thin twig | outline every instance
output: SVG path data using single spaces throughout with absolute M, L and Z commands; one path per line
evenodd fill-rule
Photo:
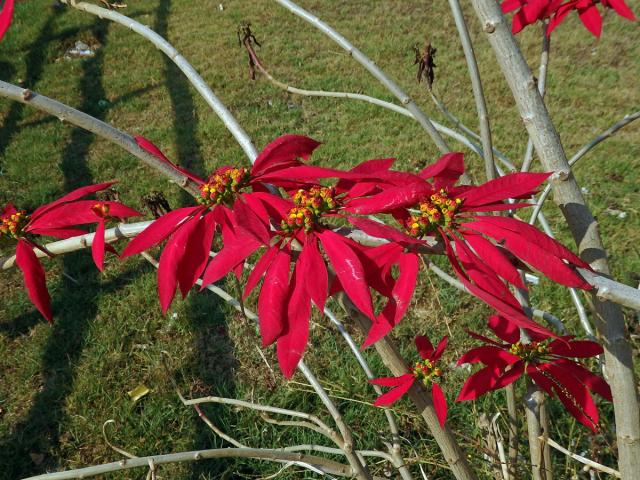
M 429 118 L 417 105 L 412 98 L 408 95 L 383 71 L 369 58 L 344 37 L 327 24 L 314 15 L 299 6 L 290 0 L 274 0 L 300 18 L 319 30 L 347 52 L 379 81 L 413 114 L 415 118 L 431 138 L 439 150 L 443 153 L 448 153 L 450 150 L 447 144 L 437 131 Z
M 354 475 L 350 466 L 317 456 L 274 449 L 227 448 L 217 449 L 199 450 L 126 459 L 116 462 L 71 470 L 45 474 L 29 477 L 23 480 L 56 480 L 81 479 L 102 474 L 142 467 L 149 467 L 149 460 L 155 465 L 184 462 L 190 462 L 216 458 L 249 458 L 276 461 L 286 461 L 301 462 L 320 467 L 325 471 L 333 475 L 350 477 Z
M 580 148 L 569 161 L 569 166 L 572 167 L 593 148 L 603 141 L 612 136 L 619 130 L 636 120 L 640 118 L 640 110 L 624 117 L 595 138 Z M 534 209 L 529 220 L 530 224 L 534 225 L 552 188 L 552 184 L 548 184 L 538 198 Z
M 545 95 L 546 82 L 550 49 L 550 37 L 547 33 L 547 28 L 548 22 L 544 21 L 541 24 L 542 42 L 540 64 L 537 82 L 538 90 L 543 99 Z M 526 150 L 521 170 L 523 172 L 529 171 L 533 157 L 533 143 L 530 137 L 528 138 Z
M 563 447 L 553 440 L 549 438 L 542 438 L 541 436 L 540 440 L 545 442 L 555 449 L 571 458 L 588 466 L 594 469 L 610 475 L 614 476 L 618 478 L 622 478 L 621 473 L 613 468 L 608 467 L 582 456 L 572 452 Z
M 479 119 L 480 133 L 483 149 L 483 155 L 485 162 L 485 174 L 488 180 L 493 180 L 496 176 L 496 172 L 493 153 L 490 124 L 481 79 L 473 47 L 463 13 L 458 0 L 449 0 L 449 4 L 458 30 L 465 57 L 467 64 L 467 69 L 470 75 L 474 98 Z
M 112 10 L 105 9 L 85 2 L 77 2 L 73 0 L 60 0 L 64 3 L 78 10 L 121 24 L 149 41 L 171 59 L 184 74 L 198 92 L 217 115 L 234 137 L 245 153 L 252 161 L 256 158 L 257 152 L 250 138 L 231 113 L 213 92 L 204 80 L 185 58 L 168 42 L 162 37 L 148 27 L 126 16 Z

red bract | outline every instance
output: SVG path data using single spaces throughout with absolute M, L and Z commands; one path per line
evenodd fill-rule
M 16 263 L 22 272 L 30 299 L 46 319 L 51 322 L 52 318 L 50 299 L 46 286 L 45 273 L 32 248 L 38 248 L 46 253 L 45 249 L 36 242 L 37 236 L 48 236 L 60 239 L 64 239 L 87 233 L 87 231 L 74 227 L 81 224 L 99 223 L 96 235 L 98 246 L 94 245 L 94 249 L 104 248 L 104 240 L 100 242 L 100 234 L 104 238 L 104 219 L 97 217 L 93 207 L 98 204 L 103 205 L 112 212 L 111 217 L 122 219 L 140 214 L 135 211 L 117 202 L 97 202 L 93 200 L 79 200 L 83 197 L 109 187 L 113 183 L 105 183 L 79 188 L 48 204 L 41 206 L 29 215 L 23 210 L 19 211 L 11 204 L 7 204 L 0 212 L 0 238 L 4 237 L 17 242 L 16 251 Z M 103 265 L 96 263 L 100 269 Z
M 391 187 L 376 195 L 351 201 L 348 209 L 360 214 L 391 213 L 405 229 L 406 234 L 366 219 L 351 221 L 369 235 L 392 240 L 409 247 L 425 243 L 421 238 L 432 236 L 444 242 L 446 253 L 458 277 L 469 291 L 522 327 L 548 333 L 528 318 L 501 278 L 519 288 L 526 288 L 511 257 L 513 255 L 558 283 L 568 286 L 588 289 L 592 287 L 574 271 L 574 267 L 590 268 L 585 262 L 559 243 L 525 222 L 509 217 L 481 215 L 480 212 L 510 210 L 529 206 L 529 203 L 507 203 L 508 198 L 519 199 L 528 198 L 549 175 L 545 173 L 515 173 L 488 182 L 479 186 L 454 186 L 464 169 L 463 153 L 450 153 L 418 174 L 422 182 L 409 184 L 407 188 Z
M 13 16 L 14 4 L 14 0 L 5 0 L 3 6 L 1 11 L 0 9 L 0 41 L 2 40 L 6 32 L 11 24 Z
M 184 298 L 204 271 L 203 284 L 207 285 L 221 278 L 233 268 L 238 276 L 242 269 L 242 262 L 262 244 L 246 231 L 263 232 L 264 228 L 258 215 L 272 210 L 273 196 L 268 194 L 263 183 L 265 176 L 284 169 L 303 165 L 299 158 L 308 158 L 319 143 L 307 137 L 295 135 L 285 135 L 273 141 L 260 153 L 251 169 L 226 166 L 219 168 L 206 180 L 175 165 L 152 143 L 142 137 L 135 137 L 138 144 L 163 162 L 194 181 L 200 188 L 199 206 L 182 208 L 171 212 L 161 217 L 128 244 L 122 255 L 126 257 L 146 250 L 169 238 L 160 258 L 158 273 L 158 289 L 162 310 L 166 313 L 178 286 Z M 224 245 L 229 246 L 209 264 L 209 253 L 217 228 L 221 230 Z M 289 188 L 296 183 L 283 178 L 281 185 Z
M 416 363 L 410 373 L 396 377 L 385 377 L 373 379 L 370 383 L 386 387 L 395 387 L 375 400 L 374 406 L 389 406 L 399 399 L 413 386 L 414 382 L 419 381 L 427 387 L 431 387 L 431 393 L 434 407 L 440 423 L 444 429 L 447 413 L 447 406 L 446 399 L 439 383 L 442 379 L 442 370 L 436 365 L 446 347 L 448 340 L 447 336 L 443 337 L 435 349 L 427 336 L 416 336 L 415 341 L 418 352 L 423 360 Z
M 619 15 L 635 22 L 636 17 L 623 0 L 573 0 L 563 3 L 563 0 L 504 0 L 501 5 L 503 13 L 515 12 L 512 22 L 512 33 L 517 33 L 527 26 L 539 20 L 550 19 L 547 28 L 547 36 L 562 22 L 570 12 L 576 10 L 583 24 L 594 36 L 599 37 L 602 29 L 602 17 L 597 7 L 598 2 L 606 8 L 611 8 Z
M 557 396 L 570 413 L 582 424 L 595 431 L 598 423 L 598 411 L 592 397 L 591 392 L 611 401 L 610 388 L 603 379 L 589 371 L 573 359 L 593 357 L 603 353 L 602 347 L 596 342 L 584 340 L 574 340 L 572 336 L 566 336 L 552 340 L 532 332 L 528 332 L 531 338 L 531 343 L 521 343 L 519 329 L 502 317 L 492 316 L 489 320 L 489 326 L 504 343 L 497 342 L 486 337 L 470 332 L 474 337 L 483 341 L 485 345 L 470 350 L 459 359 L 458 364 L 469 363 L 481 363 L 486 366 L 469 377 L 462 388 L 456 401 L 473 400 L 490 391 L 502 388 L 515 381 L 523 375 L 527 375 L 543 390 L 551 396 Z

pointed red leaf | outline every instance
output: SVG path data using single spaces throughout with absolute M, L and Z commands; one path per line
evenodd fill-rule
M 432 186 L 426 182 L 421 183 L 413 183 L 406 186 L 392 187 L 384 189 L 381 193 L 365 198 L 358 198 L 350 201 L 345 210 L 363 215 L 379 213 L 386 213 L 399 208 L 414 206 L 424 197 L 432 192 Z
M 440 424 L 443 429 L 446 421 L 447 413 L 447 405 L 446 398 L 441 388 L 437 383 L 432 383 L 432 399 L 435 411 L 438 418 Z
M 14 4 L 14 0 L 5 0 L 4 4 L 0 13 L 0 41 L 1 41 L 9 27 L 12 21 L 13 16 Z
M 417 174 L 422 178 L 427 179 L 434 178 L 434 189 L 445 188 L 454 184 L 464 172 L 464 154 L 460 152 L 453 152 L 445 154 L 441 157 L 433 164 L 427 167 Z
M 189 171 L 178 166 L 169 160 L 156 145 L 149 140 L 141 136 L 136 136 L 135 139 L 139 146 L 146 151 L 162 161 L 162 162 L 178 172 L 184 175 L 199 185 L 205 183 L 203 179 L 194 174 Z
M 178 226 L 191 215 L 202 210 L 202 207 L 185 207 L 170 212 L 160 217 L 152 223 L 133 239 L 127 245 L 121 255 L 122 259 L 123 258 L 140 253 L 156 245 L 171 235 Z
M 627 19 L 632 21 L 636 21 L 637 19 L 632 11 L 626 4 L 623 0 L 606 0 L 601 2 L 605 5 L 613 9 L 619 15 Z
M 436 347 L 430 359 L 433 363 L 434 362 L 438 361 L 442 355 L 448 343 L 448 336 L 444 336 L 440 341 Z
M 412 374 L 408 374 L 398 378 L 403 378 L 404 382 L 390 391 L 378 397 L 374 403 L 375 406 L 387 406 L 392 404 L 402 397 L 412 386 L 415 379 Z
M 470 400 L 474 400 L 478 398 L 489 391 L 493 390 L 495 382 L 502 372 L 502 370 L 497 369 L 493 366 L 488 366 L 469 376 L 463 385 L 456 399 L 456 402 Z
M 405 384 L 409 380 L 414 377 L 412 374 L 406 374 L 396 377 L 381 377 L 369 380 L 369 383 L 381 386 L 388 387 L 394 387 Z
M 258 301 L 258 307 L 260 330 L 262 338 L 262 346 L 265 347 L 273 343 L 282 333 L 286 326 L 287 310 L 287 303 L 289 296 L 289 274 L 291 257 L 289 250 L 280 250 L 277 254 L 274 260 L 267 270 L 265 278 Z
M 520 330 L 514 323 L 510 322 L 504 318 L 496 315 L 489 316 L 488 325 L 500 339 L 510 344 L 514 344 L 520 340 Z
M 612 397 L 611 390 L 606 381 L 597 375 L 592 373 L 581 365 L 568 359 L 558 359 L 553 363 L 560 368 L 564 368 L 567 372 L 575 377 L 590 390 L 596 393 L 607 400 L 612 401 Z
M 348 244 L 347 239 L 330 230 L 326 230 L 318 235 L 324 249 L 346 293 L 357 308 L 361 310 L 364 314 L 374 321 L 375 319 L 370 291 L 364 269 L 360 260 Z
M 255 177 L 285 166 L 291 166 L 299 157 L 308 160 L 313 151 L 320 145 L 320 143 L 308 137 L 288 134 L 277 138 L 266 146 L 258 156 L 254 163 L 251 174 Z
M 310 277 L 305 277 L 301 275 L 300 264 L 298 263 L 292 278 L 292 292 L 288 304 L 288 324 L 285 333 L 277 339 L 277 353 L 279 365 L 283 373 L 286 378 L 291 378 L 297 366 L 305 351 L 309 336 L 309 319 L 311 312 L 311 299 L 307 291 L 305 283 L 308 282 Z
M 215 282 L 222 278 L 239 265 L 242 269 L 243 262 L 260 247 L 261 243 L 253 237 L 241 234 L 242 235 L 225 238 L 223 248 L 212 258 L 203 275 L 202 288 Z
M 31 215 L 31 221 L 36 220 L 39 216 L 48 211 L 61 204 L 74 201 L 92 193 L 106 189 L 116 182 L 104 182 L 106 183 L 96 184 L 78 188 L 54 201 L 37 208 Z
M 16 264 L 23 274 L 24 282 L 29 297 L 32 302 L 45 318 L 51 323 L 53 322 L 51 307 L 50 297 L 46 287 L 45 272 L 36 255 L 31 244 L 21 238 L 17 243 L 16 252 Z
M 233 208 L 233 213 L 236 223 L 244 230 L 258 241 L 265 245 L 268 245 L 271 237 L 268 228 L 268 223 L 261 218 L 245 201 L 246 196 L 239 196 L 235 202 Z M 264 215 L 266 211 L 260 213 Z M 261 206 L 260 202 L 256 202 Z
M 205 268 L 209 259 L 216 227 L 214 212 L 208 212 L 203 217 L 192 220 L 194 227 L 187 240 L 186 251 L 189 253 L 184 258 L 180 264 L 177 277 L 179 287 L 183 298 L 195 284 Z
M 502 278 L 518 288 L 527 289 L 518 271 L 508 258 L 504 255 L 502 251 L 497 247 L 480 235 L 462 232 L 463 237 L 481 259 L 495 271 Z
M 325 304 L 328 294 L 328 272 L 323 258 L 318 248 L 317 239 L 314 235 L 308 235 L 305 242 L 303 249 L 299 256 L 297 264 L 300 268 L 300 278 L 307 279 L 305 283 L 309 295 L 320 312 L 324 311 Z
M 415 337 L 415 344 L 418 352 L 422 359 L 430 359 L 434 351 L 434 348 L 429 338 L 425 336 L 420 335 Z
M 511 198 L 522 198 L 530 195 L 549 177 L 550 173 L 513 173 L 494 179 L 479 186 L 468 190 L 458 196 L 463 200 L 462 209 L 463 212 L 467 207 L 471 207 L 490 204 Z
M 59 239 L 65 239 L 81 235 L 88 233 L 87 231 L 82 229 L 76 228 L 54 228 L 50 229 L 45 228 L 41 229 L 31 229 L 30 233 L 36 234 L 42 236 L 48 236 L 53 237 Z
M 598 38 L 600 37 L 602 29 L 602 18 L 598 9 L 595 4 L 591 4 L 584 9 L 578 8 L 578 13 L 580 19 L 584 25 L 592 34 Z
M 103 271 L 104 265 L 105 239 L 105 223 L 102 221 L 97 225 L 92 244 L 92 256 L 95 264 L 97 268 L 101 271 Z
M 195 216 L 180 225 L 173 235 L 169 239 L 163 250 L 159 260 L 158 275 L 158 293 L 162 311 L 165 315 L 173 300 L 178 283 L 179 273 L 185 259 L 190 254 L 187 250 L 189 239 L 196 229 L 201 220 L 199 216 Z
M 510 353 L 504 349 L 493 345 L 486 345 L 471 349 L 462 356 L 458 361 L 458 365 L 466 363 L 476 363 L 480 362 L 487 366 L 491 366 L 503 369 L 508 365 L 515 363 L 521 359 L 519 357 Z
M 266 250 L 260 258 L 255 264 L 248 277 L 243 294 L 243 299 L 246 298 L 260 281 L 264 273 L 268 269 L 280 248 L 276 245 Z
M 603 353 L 603 349 L 601 345 L 593 341 L 585 340 L 569 340 L 569 338 L 563 337 L 563 338 L 555 340 L 549 344 L 549 351 L 553 354 L 566 357 L 585 358 L 593 357 Z

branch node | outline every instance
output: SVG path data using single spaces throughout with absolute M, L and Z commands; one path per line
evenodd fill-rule
M 34 94 L 31 90 L 27 89 L 24 89 L 22 92 L 22 97 L 24 101 L 29 101 L 34 95 Z
M 550 178 L 554 181 L 566 181 L 569 177 L 571 172 L 568 170 L 557 170 Z
M 493 22 L 486 22 L 483 28 L 484 32 L 490 34 L 495 32 L 496 24 Z

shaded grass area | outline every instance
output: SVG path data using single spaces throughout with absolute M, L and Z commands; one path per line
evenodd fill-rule
M 204 426 L 193 411 L 182 407 L 171 386 L 172 376 L 187 396 L 226 395 L 325 415 L 302 377 L 284 383 L 271 348 L 260 355 L 255 327 L 211 295 L 192 292 L 163 318 L 155 297 L 155 271 L 140 258 L 121 263 L 111 257 L 102 276 L 92 267 L 89 253 L 83 252 L 46 262 L 56 321 L 51 328 L 33 312 L 17 272 L 2 272 L 0 289 L 0 478 L 9 480 L 49 470 L 78 467 L 120 458 L 102 440 L 102 423 L 115 419 L 106 429 L 112 442 L 137 455 L 228 446 Z M 187 57 L 236 116 L 259 148 L 282 133 L 304 133 L 324 142 L 312 161 L 342 168 L 370 158 L 397 157 L 399 168 L 416 169 L 437 159 L 437 152 L 424 133 L 407 119 L 366 104 L 290 96 L 261 80 L 249 81 L 245 54 L 237 45 L 236 26 L 249 21 L 262 44 L 259 54 L 274 75 L 299 87 L 363 92 L 393 101 L 387 92 L 319 33 L 267 0 L 207 3 L 182 0 L 143 0 L 131 5 L 125 12 L 167 37 Z M 201 175 L 220 165 L 245 162 L 241 150 L 173 64 L 142 39 L 120 27 L 76 11 L 53 7 L 49 1 L 34 0 L 16 5 L 16 21 L 0 48 L 0 78 L 52 96 L 128 131 L 151 138 L 171 158 Z M 10 200 L 28 210 L 84 183 L 118 179 L 121 198 L 135 207 L 149 190 L 163 190 L 174 208 L 190 201 L 180 190 L 110 144 L 22 105 L 0 100 L 0 202 Z M 603 39 L 596 43 L 574 18 L 554 34 L 547 101 L 569 154 L 640 104 L 640 33 L 637 26 L 612 16 L 606 21 Z M 452 110 L 469 126 L 477 124 L 463 56 L 445 3 L 429 6 L 415 1 L 377 2 L 304 1 L 304 4 L 343 33 L 384 68 L 429 112 L 434 111 L 422 86 L 415 84 L 411 46 L 428 38 L 438 49 L 435 89 Z M 585 157 L 575 172 L 599 221 L 617 279 L 635 285 L 640 267 L 639 129 L 636 125 L 627 128 Z M 352 425 L 360 448 L 381 448 L 385 426 L 383 413 L 369 406 L 375 397 L 349 355 L 327 321 L 315 316 L 307 359 Z M 427 332 L 434 340 L 448 333 L 456 340 L 444 360 L 451 363 L 472 343 L 463 329 L 481 329 L 488 310 L 426 273 L 421 278 L 410 314 L 393 334 L 413 360 L 412 336 Z M 496 145 L 518 163 L 527 139 L 505 83 L 471 13 L 467 11 L 488 96 Z M 267 425 L 252 413 L 221 407 L 204 408 L 218 426 L 247 445 L 269 447 L 325 442 L 321 437 L 299 429 Z M 602 404 L 603 434 L 591 435 L 551 402 L 552 437 L 567 447 L 613 466 L 611 408 Z M 482 457 L 478 415 L 505 412 L 502 392 L 471 403 L 451 406 L 450 421 L 486 479 L 493 476 Z M 397 409 L 408 456 L 418 456 L 430 478 L 450 478 L 435 444 L 408 404 L 400 401 Z M 221 460 L 162 468 L 165 478 L 236 478 L 275 473 L 279 466 L 249 461 Z M 565 292 L 545 282 L 531 293 L 536 304 L 560 317 L 579 335 L 579 326 Z M 85 60 L 64 60 L 64 52 L 79 39 L 96 49 L 96 56 Z M 523 50 L 537 69 L 538 32 L 531 30 L 520 37 Z M 555 467 L 559 478 L 568 478 L 580 468 L 557 455 Z M 570 240 L 552 203 L 544 210 L 564 241 Z M 452 401 L 466 373 L 456 370 L 449 375 L 449 397 Z M 136 404 L 126 392 L 144 383 L 152 392 Z M 481 180 L 481 160 L 469 155 L 468 166 Z M 377 373 L 386 374 L 372 350 L 364 352 Z M 300 478 L 304 475 L 292 468 L 279 475 L 283 478 Z M 168 353 L 171 373 L 164 370 L 160 358 Z M 142 478 L 140 472 L 111 476 L 115 478 Z M 635 334 L 636 316 L 627 311 L 631 331 Z M 624 220 L 606 212 L 625 211 Z M 381 474 L 385 465 L 375 464 L 372 470 Z

